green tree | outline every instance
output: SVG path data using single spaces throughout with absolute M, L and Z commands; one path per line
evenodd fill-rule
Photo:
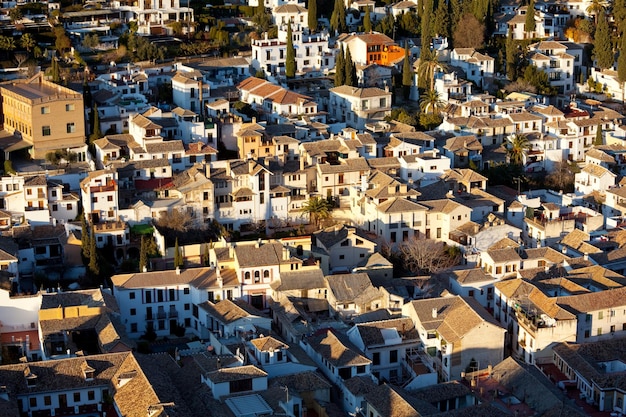
M 601 122 L 599 125 L 598 123 L 596 135 L 594 143 L 595 146 L 602 146 L 603 144 L 603 130 Z
M 317 1 L 315 0 L 309 0 L 308 3 L 308 25 L 311 32 L 316 32 L 317 30 L 318 25 L 317 18 Z
M 421 47 L 422 51 L 426 49 L 430 49 L 430 47 L 433 35 L 433 11 L 434 7 L 433 0 L 424 0 L 422 13 L 420 17 L 422 26 L 421 29 Z
M 387 13 L 376 25 L 375 30 L 388 36 L 393 36 L 394 29 L 395 25 L 395 18 L 391 13 Z
M 536 28 L 535 19 L 535 2 L 534 0 L 530 0 L 528 6 L 527 5 L 527 10 L 525 18 L 525 32 L 527 32 L 532 38 L 532 33 L 534 32 Z
M 523 80 L 535 87 L 538 93 L 548 95 L 555 95 L 555 89 L 551 85 L 547 73 L 539 69 L 534 65 L 528 65 L 524 71 Z
M 89 260 L 88 269 L 92 277 L 98 277 L 100 273 L 100 268 L 98 258 L 98 253 L 96 244 L 95 229 L 93 226 L 90 235 Z
M 347 31 L 346 16 L 346 12 L 343 0 L 335 0 L 334 9 L 331 16 L 330 23 L 330 29 L 339 33 L 343 33 Z
M 52 82 L 56 83 L 60 83 L 60 72 L 58 60 L 54 57 L 52 58 L 51 67 L 51 76 Z
M 606 69 L 612 67 L 614 63 L 614 57 L 609 28 L 606 15 L 603 13 L 598 16 L 598 22 L 595 35 L 594 46 L 594 56 L 597 66 L 602 69 Z
M 367 5 L 363 20 L 363 29 L 365 33 L 368 33 L 372 31 L 372 24 L 370 12 L 370 7 L 368 6 Z
M 345 59 L 344 54 L 343 47 L 339 46 L 339 51 L 335 65 L 335 72 L 334 83 L 335 87 L 337 87 L 345 84 L 346 75 L 345 70 Z
M 286 55 L 285 68 L 285 74 L 287 78 L 292 78 L 295 76 L 296 70 L 295 49 L 293 43 L 293 36 L 292 31 L 291 22 L 288 22 L 287 37 Z
M 90 142 L 92 142 L 103 137 L 99 120 L 99 114 L 97 104 L 94 104 L 94 106 L 92 110 L 93 118 L 93 122 L 91 127 L 92 131 L 92 133 L 90 137 Z
M 58 26 L 54 28 L 55 40 L 55 47 L 58 53 L 62 55 L 65 51 L 71 47 L 71 42 L 64 29 L 63 26 Z
M 446 70 L 446 65 L 439 61 L 437 51 L 431 51 L 428 49 L 422 49 L 418 66 L 418 73 L 420 85 L 422 87 L 430 89 L 434 89 L 434 82 L 435 74 L 438 69 L 444 71 Z M 425 83 L 429 81 L 428 88 Z
M 82 45 L 87 48 L 94 49 L 100 44 L 100 40 L 98 35 L 96 33 L 92 34 L 87 34 L 84 38 L 82 42 Z
M 350 49 L 349 47 L 346 47 L 345 62 L 345 84 L 354 87 L 358 86 L 358 80 L 356 76 L 356 67 L 352 59 Z
M 408 44 L 406 41 L 404 46 L 405 54 L 403 63 L 402 74 L 402 82 L 404 98 L 405 100 L 409 98 L 410 93 L 410 89 L 412 85 L 413 79 L 413 71 L 411 63 L 409 57 L 409 49 Z
M 327 200 L 320 197 L 311 197 L 305 202 L 303 204 L 301 209 L 303 214 L 308 214 L 309 216 L 310 222 L 314 222 L 319 229 L 322 221 L 330 217 L 332 209 L 331 205 Z
M 17 7 L 10 8 L 9 15 L 11 23 L 14 23 L 22 19 L 23 15 L 21 9 Z
M 184 261 L 179 247 L 178 238 L 176 238 L 174 250 L 174 266 L 175 268 L 179 268 L 183 266 Z
M 203 249 L 201 257 L 201 261 L 204 266 L 209 266 L 210 264 L 210 251 L 209 244 L 206 244 L 206 242 L 204 246 L 203 244 Z
M 625 91 L 626 85 L 625 86 L 626 80 L 626 30 L 623 31 L 621 38 L 621 47 L 619 50 L 619 55 L 617 63 L 617 77 L 619 82 L 622 83 L 622 102 L 624 102 Z
M 433 29 L 435 34 L 444 37 L 449 37 L 450 33 L 450 16 L 447 3 L 445 0 L 439 0 L 437 8 L 434 15 Z
M 505 46 L 506 50 L 506 70 L 507 76 L 510 81 L 515 81 L 517 78 L 517 47 L 515 42 L 513 38 L 513 32 L 510 28 L 509 30 Z
M 28 51 L 30 53 L 37 44 L 37 43 L 34 37 L 29 33 L 24 33 L 20 38 L 19 45 Z
M 523 164 L 527 152 L 531 149 L 531 145 L 526 135 L 518 133 L 510 136 L 507 139 L 506 147 L 507 151 L 507 155 L 511 164 L 519 166 Z
M 144 268 L 146 271 L 148 266 L 147 243 L 147 239 L 146 235 L 142 235 L 141 238 L 140 254 L 139 263 L 139 272 L 144 272 Z
M 433 89 L 429 89 L 431 90 L 427 90 L 420 100 L 420 109 L 423 113 L 428 114 L 433 114 L 438 115 L 445 106 L 446 104 L 444 100 L 440 96 L 439 92 Z
M 608 6 L 607 2 L 603 0 L 591 0 L 591 4 L 587 7 L 586 12 L 594 16 L 594 20 L 597 27 L 598 21 L 598 17 L 604 15 Z
M 90 243 L 89 230 L 87 222 L 84 214 L 81 214 L 81 242 L 82 254 L 84 259 L 90 259 Z

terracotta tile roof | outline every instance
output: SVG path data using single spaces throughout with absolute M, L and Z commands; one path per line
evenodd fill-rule
M 452 152 L 454 152 L 467 149 L 468 150 L 482 151 L 483 147 L 474 134 L 470 136 L 464 136 L 454 137 L 447 140 L 444 148 Z
M 357 348 L 342 335 L 337 333 L 332 329 L 322 329 L 305 339 L 312 349 L 319 354 L 331 364 L 337 368 L 370 364 L 371 360 L 361 354 Z
M 391 93 L 376 87 L 367 87 L 363 88 L 353 87 L 346 85 L 341 86 L 332 88 L 330 90 L 331 93 L 343 96 L 356 97 L 363 99 L 364 98 L 380 97 L 390 95 Z
M 237 245 L 234 249 L 236 262 L 240 268 L 280 265 L 282 260 L 283 246 L 279 243 L 264 243 L 257 247 L 257 245 Z
M 411 393 L 417 398 L 434 405 L 443 401 L 448 401 L 453 400 L 471 395 L 472 392 L 469 387 L 457 381 L 452 381 L 421 388 Z
M 333 385 L 317 372 L 308 371 L 299 373 L 275 377 L 270 379 L 269 386 L 272 387 L 280 386 L 279 387 L 289 386 L 289 389 L 301 394 L 309 393 L 315 391 L 321 391 L 330 390 Z
M 373 286 L 369 277 L 366 273 L 356 273 L 352 274 L 345 274 L 326 276 L 325 278 L 327 286 L 332 293 L 337 303 L 355 303 L 357 304 L 382 297 L 380 291 Z
M 362 396 L 367 394 L 375 390 L 378 385 L 374 383 L 370 376 L 355 376 L 343 381 L 344 387 L 351 393 L 356 396 Z
M 242 300 L 237 300 L 233 301 L 226 299 L 213 304 L 209 301 L 199 304 L 199 307 L 224 324 L 228 324 L 243 318 L 253 316 L 264 317 L 263 313 Z
M 496 250 L 490 249 L 486 252 L 491 258 L 496 263 L 521 261 L 521 257 L 515 249 L 511 248 L 506 248 L 504 249 L 498 249 Z
M 613 164 L 616 162 L 614 157 L 608 154 L 602 150 L 594 148 L 588 150 L 585 154 L 585 156 L 599 160 L 602 162 L 607 162 L 605 163 Z
M 592 292 L 585 294 L 575 295 L 557 298 L 558 305 L 576 314 L 587 313 L 604 309 L 621 308 L 626 306 L 626 287 L 619 287 L 621 288 L 610 289 L 598 292 Z
M 13 397 L 22 394 L 57 391 L 61 388 L 69 392 L 90 387 L 105 386 L 109 387 L 109 392 L 113 393 L 113 399 L 121 414 L 130 417 L 145 417 L 149 406 L 162 402 L 153 389 L 132 353 L 125 352 L 111 354 L 97 355 L 13 365 L 0 366 L 0 381 L 6 386 Z M 35 386 L 27 387 L 24 375 L 33 374 L 37 377 Z M 94 378 L 90 380 L 85 379 L 84 369 L 87 365 L 94 370 Z M 157 407 L 157 413 L 163 407 Z
M 274 291 L 282 291 L 305 290 L 310 289 L 325 288 L 325 282 L 323 273 L 321 269 L 318 268 L 314 269 L 307 269 L 295 271 L 289 271 L 281 272 L 280 279 L 273 281 L 270 285 Z
M 282 349 L 287 349 L 289 346 L 283 342 L 271 336 L 264 336 L 266 337 L 261 337 L 251 340 L 250 343 L 259 351 L 264 352 L 268 351 L 271 352 L 275 350 Z
M 182 269 L 179 274 L 174 270 L 159 271 L 139 272 L 135 273 L 114 275 L 111 279 L 114 286 L 127 289 L 136 288 L 144 288 L 168 286 L 172 286 L 184 284 L 190 284 L 193 282 L 204 282 L 211 279 L 215 276 L 215 270 L 207 266 L 202 268 L 194 268 Z
M 410 318 L 397 318 L 399 319 L 394 319 L 379 321 L 369 322 L 356 325 L 362 341 L 367 349 L 370 349 L 378 346 L 382 346 L 386 345 L 385 330 L 395 330 L 402 340 L 419 340 L 419 334 L 415 328 L 414 324 Z
M 450 274 L 450 277 L 460 283 L 465 284 L 476 283 L 488 281 L 493 281 L 494 279 L 491 275 L 487 274 L 482 268 L 473 268 L 469 269 L 452 271 Z
M 427 402 L 416 397 L 400 388 L 385 384 L 383 384 L 370 392 L 365 396 L 368 406 L 373 408 L 377 411 L 378 415 L 389 417 L 418 417 L 424 415 L 436 414 L 439 410 Z
M 228 368 L 223 368 L 207 373 L 205 377 L 215 383 L 219 383 L 242 380 L 251 378 L 258 378 L 267 377 L 267 373 L 254 365 L 245 365 L 243 366 Z
M 428 331 L 437 331 L 443 338 L 449 342 L 454 342 L 462 339 L 471 330 L 484 323 L 488 323 L 497 327 L 501 327 L 499 325 L 489 313 L 473 299 L 465 298 L 456 296 L 452 297 L 444 297 L 412 301 L 411 304 L 422 326 Z M 436 311 L 436 315 L 432 313 Z

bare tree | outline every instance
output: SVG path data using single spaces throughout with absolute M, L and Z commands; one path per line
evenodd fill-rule
M 17 66 L 19 69 L 24 62 L 28 60 L 28 54 L 26 53 L 19 53 L 19 52 L 14 54 L 15 61 L 17 62 Z
M 575 173 L 579 170 L 574 164 L 571 164 L 567 161 L 558 161 L 555 165 L 551 173 L 546 176 L 545 183 L 549 188 L 566 192 L 572 192 L 574 188 Z
M 446 245 L 442 242 L 430 239 L 412 238 L 398 245 L 397 250 L 405 268 L 413 273 L 420 274 L 434 274 L 445 270 L 459 263 L 461 256 L 460 250 L 456 247 Z
M 157 226 L 172 230 L 183 232 L 187 231 L 193 224 L 193 220 L 190 214 L 183 210 L 173 209 L 174 210 L 161 212 L 159 219 L 157 221 Z

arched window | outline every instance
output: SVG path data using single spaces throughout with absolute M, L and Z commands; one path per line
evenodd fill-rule
M 244 276 L 246 280 L 249 280 L 251 277 L 251 275 L 249 271 L 247 271 Z
M 255 271 L 254 276 L 254 280 L 255 282 L 259 282 L 260 280 L 260 273 L 259 271 Z
M 264 280 L 265 278 L 269 278 L 270 277 L 270 273 L 269 270 L 264 270 L 263 276 Z

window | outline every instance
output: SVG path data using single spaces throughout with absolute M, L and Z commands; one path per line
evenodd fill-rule
M 73 104 L 66 104 L 65 109 L 66 107 L 66 111 L 74 111 L 75 109 L 75 105 Z
M 188 288 L 184 288 L 183 292 L 186 296 L 187 295 L 190 293 L 190 289 Z
M 138 331 L 137 328 L 137 323 L 131 323 L 130 328 L 132 333 L 136 333 Z
M 57 210 L 58 212 L 58 206 L 57 204 L 53 204 L 52 207 L 52 211 L 56 212 Z
M 29 398 L 29 403 L 31 407 L 37 407 L 37 397 L 33 397 Z
M 45 396 L 44 397 L 44 405 L 49 406 L 51 405 L 51 396 L 47 395 Z
M 75 392 L 73 395 L 74 402 L 80 402 L 81 400 L 81 393 L 79 392 Z
M 135 299 L 136 295 L 135 296 L 135 292 L 130 292 L 129 295 L 129 299 Z
M 598 319 L 603 319 L 603 311 L 599 311 L 598 314 Z
M 136 315 L 136 310 L 135 308 L 131 308 L 130 311 L 130 315 L 132 316 Z
M 87 392 L 88 396 L 88 400 L 90 401 L 94 401 L 95 399 L 95 391 L 91 390 Z
M 49 114 L 50 112 L 50 107 L 44 106 L 45 107 L 41 107 L 41 114 Z
M 602 328 L 597 328 L 597 335 L 600 336 L 604 333 L 603 332 Z
M 380 352 L 374 352 L 373 355 L 372 361 L 372 365 L 379 365 L 380 363 Z
M 189 311 L 190 309 L 190 305 L 189 303 L 185 303 L 184 305 L 184 309 L 185 311 Z
M 397 363 L 398 361 L 398 351 L 396 350 L 391 350 L 389 353 L 389 362 L 392 363 Z
M 75 123 L 73 122 L 69 122 L 71 123 L 67 123 L 66 128 L 67 129 L 67 133 L 75 133 Z
M 67 208 L 68 212 L 70 210 L 72 210 L 72 204 L 70 203 L 71 204 L 67 204 Z
M 51 134 L 50 126 L 42 126 L 42 136 L 50 136 Z

